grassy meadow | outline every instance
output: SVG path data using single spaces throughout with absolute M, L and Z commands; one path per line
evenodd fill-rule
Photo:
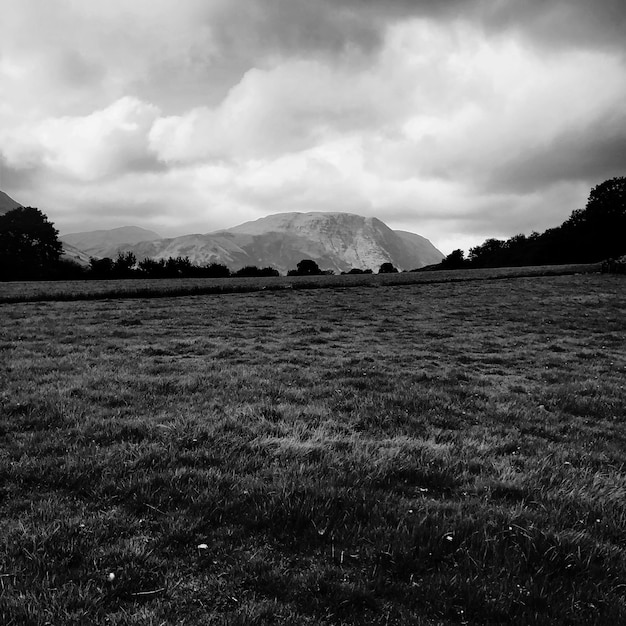
M 583 274 L 425 284 L 338 286 L 333 289 L 282 289 L 176 297 L 0 303 L 0 624 L 152 624 L 412 624 L 625 624 L 626 616 L 626 284 L 624 276 Z
M 387 274 L 257 277 L 205 278 L 183 278 L 161 279 L 140 278 L 119 280 L 88 280 L 0 282 L 0 303 L 85 300 L 108 298 L 143 298 L 234 293 L 246 293 L 264 290 L 274 291 L 281 290 L 326 288 L 343 288 L 361 286 L 372 287 L 500 279 L 504 278 L 574 274 L 600 271 L 601 263 L 521 267 L 454 270 L 423 272 L 418 271 Z

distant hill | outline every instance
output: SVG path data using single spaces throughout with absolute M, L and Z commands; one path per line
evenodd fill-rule
M 11 210 L 22 206 L 5 193 L 0 190 L 0 214 L 4 214 Z
M 66 242 L 62 242 L 63 248 L 63 256 L 66 260 L 70 260 L 80 265 L 85 266 L 89 266 L 90 262 L 90 255 Z
M 121 246 L 147 241 L 160 240 L 162 236 L 153 231 L 134 226 L 124 226 L 118 228 L 66 234 L 58 238 L 65 244 L 68 244 L 90 256 L 98 257 L 113 256 L 117 256 L 117 249 Z
M 196 234 L 167 239 L 147 238 L 143 241 L 112 245 L 108 247 L 91 245 L 89 251 L 83 246 L 94 239 L 79 240 L 78 235 L 61 237 L 67 242 L 95 255 L 114 257 L 121 252 L 133 252 L 137 258 L 165 259 L 171 257 L 189 257 L 193 264 L 222 263 L 235 270 L 248 265 L 260 267 L 272 266 L 282 273 L 294 268 L 301 259 L 312 258 L 323 269 L 329 269 L 339 272 L 354 268 L 378 270 L 382 263 L 390 262 L 400 270 L 412 269 L 440 262 L 444 255 L 426 239 L 413 233 L 392 230 L 379 219 L 344 213 L 311 212 L 307 213 L 285 213 L 272 215 L 231 228 L 207 234 Z

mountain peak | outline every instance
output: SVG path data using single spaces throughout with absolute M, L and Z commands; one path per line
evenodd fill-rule
M 23 206 L 14 200 L 7 194 L 1 191 L 0 192 L 0 214 L 4 214 L 11 210 Z

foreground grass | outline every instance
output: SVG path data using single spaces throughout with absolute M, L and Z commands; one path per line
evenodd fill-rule
M 430 285 L 303 291 L 278 291 L 170 299 L 4 304 L 0 313 L 0 624 L 626 624 L 625 322 L 626 292 L 623 276 L 581 275 Z

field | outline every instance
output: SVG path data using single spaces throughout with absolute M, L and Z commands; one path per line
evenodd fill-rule
M 283 289 L 175 297 L 0 303 L 0 624 L 381 624 L 626 624 L 626 281 L 621 275 L 580 274 L 426 284 L 339 286 L 333 289 Z
M 406 272 L 394 274 L 318 276 L 227 278 L 195 278 L 103 280 L 0 282 L 0 304 L 37 301 L 66 301 L 108 298 L 167 297 L 186 295 L 202 295 L 232 293 L 246 293 L 263 290 L 267 291 L 366 286 L 374 287 L 499 279 L 518 277 L 543 276 L 587 273 L 600 271 L 601 263 L 582 265 L 570 265 L 438 271 L 434 272 Z

